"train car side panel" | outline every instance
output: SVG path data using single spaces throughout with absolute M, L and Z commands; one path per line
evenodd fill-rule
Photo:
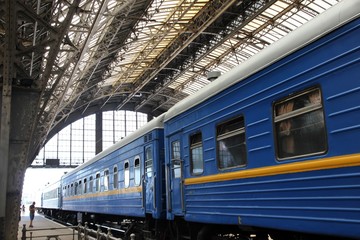
M 170 148 L 170 137 L 177 132 L 182 133 L 183 153 L 185 183 L 184 188 L 185 219 L 189 221 L 280 229 L 338 236 L 360 237 L 359 224 L 360 173 L 360 145 L 357 140 L 360 136 L 359 118 L 360 114 L 360 75 L 358 69 L 360 69 L 360 19 L 355 19 L 350 22 L 245 79 L 173 117 L 165 122 L 166 145 Z M 322 119 L 306 125 L 308 115 L 313 121 L 318 114 Z M 169 220 L 177 214 L 168 212 Z
M 124 217 L 128 216 L 135 217 L 145 217 L 145 213 L 150 214 L 155 218 L 161 218 L 164 213 L 164 200 L 163 195 L 165 191 L 162 169 L 164 164 L 163 147 L 163 137 L 162 118 L 160 117 L 150 123 L 141 130 L 134 133 L 95 158 L 72 172 L 64 176 L 62 180 L 63 184 L 62 190 L 64 195 L 63 210 L 74 212 L 81 212 L 87 214 L 98 214 Z M 156 183 L 156 178 L 161 179 Z
M 43 189 L 41 199 L 42 197 L 41 206 L 39 207 L 46 209 L 60 209 L 61 207 L 61 188 L 60 181 L 57 181 L 47 186 Z

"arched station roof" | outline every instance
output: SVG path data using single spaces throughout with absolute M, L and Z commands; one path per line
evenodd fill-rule
M 33 132 L 35 141 L 32 147 L 37 148 L 43 144 L 49 136 L 71 122 L 92 113 L 108 110 L 130 110 L 143 112 L 153 116 L 158 116 L 169 109 L 177 102 L 201 89 L 211 81 L 206 77 L 209 72 L 218 71 L 223 73 L 246 60 L 338 2 L 338 0 L 98 0 L 5 0 L 0 13 L 0 41 L 3 57 L 0 74 L 1 84 L 3 79 L 14 76 L 12 85 L 25 91 L 37 91 L 40 95 Z M 16 42 L 16 48 L 5 51 L 7 44 L 13 38 Z M 15 73 L 9 73 L 8 69 L 13 69 Z

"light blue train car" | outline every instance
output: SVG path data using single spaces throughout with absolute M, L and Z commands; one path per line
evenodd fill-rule
M 183 219 L 200 227 L 200 239 L 208 239 L 208 236 L 223 232 L 228 226 L 248 230 L 255 229 L 260 230 L 271 229 L 273 239 L 292 239 L 284 234 L 277 234 L 277 230 L 356 238 L 360 237 L 360 51 L 360 0 L 345 0 L 231 71 L 223 75 L 199 92 L 176 105 L 168 111 L 164 119 L 167 175 L 167 219 L 172 220 Z
M 65 212 L 79 212 L 83 221 L 100 221 L 112 219 L 119 221 L 124 217 L 144 217 L 147 215 L 155 219 L 164 218 L 164 198 L 165 192 L 163 170 L 164 166 L 163 116 L 160 116 L 149 123 L 137 131 L 126 137 L 114 145 L 99 154 L 93 159 L 85 163 L 62 177 L 62 193 L 63 199 L 62 210 Z
M 48 185 L 42 190 L 40 207 L 43 211 L 45 215 L 52 217 L 56 215 L 61 208 L 62 201 L 61 190 L 61 184 L 60 180 L 58 180 Z

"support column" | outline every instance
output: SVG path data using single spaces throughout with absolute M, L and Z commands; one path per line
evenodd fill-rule
M 3 82 L 4 82 L 2 91 L 1 102 L 1 112 L 0 135 L 0 166 L 1 164 L 0 171 L 0 187 L 1 191 L 0 196 L 0 239 L 6 239 L 3 235 L 5 232 L 5 217 L 6 213 L 7 183 L 8 172 L 9 154 L 9 144 L 10 126 L 11 104 L 11 84 L 9 84 L 9 80 L 4 76 Z
M 5 0 L 5 7 L 2 12 L 4 12 L 5 26 L 4 24 L 6 35 L 5 33 L 4 55 L 2 56 L 3 66 L 3 85 L 1 93 L 1 109 L 0 132 L 0 187 L 1 191 L 0 196 L 0 239 L 7 239 L 5 235 L 6 227 L 6 209 L 7 207 L 6 202 L 8 193 L 7 182 L 8 175 L 9 153 L 10 120 L 11 112 L 12 81 L 13 78 L 15 57 L 15 46 L 16 40 L 15 36 L 16 30 L 15 26 L 16 26 L 15 17 L 10 17 L 16 15 L 15 4 L 10 0 Z
M 96 113 L 96 124 L 95 128 L 96 152 L 95 152 L 96 154 L 100 153 L 103 149 L 102 140 L 103 136 L 102 135 L 102 112 L 98 113 Z
M 17 239 L 18 228 L 20 213 L 21 196 L 23 187 L 24 176 L 26 169 L 30 164 L 28 154 L 29 146 L 31 142 L 31 131 L 36 115 L 34 109 L 39 100 L 40 94 L 38 91 L 29 91 L 13 87 L 11 101 L 11 115 L 8 157 L 7 176 L 6 197 L 5 224 L 0 226 L 5 226 L 5 237 L 0 239 L 3 240 L 10 240 Z

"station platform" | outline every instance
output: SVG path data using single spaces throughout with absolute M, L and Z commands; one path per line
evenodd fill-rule
M 70 228 L 68 228 L 60 224 L 50 220 L 46 218 L 42 215 L 37 213 L 35 214 L 35 218 L 33 222 L 33 227 L 29 228 L 30 219 L 28 211 L 21 213 L 21 220 L 18 227 L 18 240 L 22 240 L 24 224 L 26 229 L 26 240 L 32 239 L 37 240 L 46 240 L 51 239 L 66 240 L 73 240 L 78 239 L 77 232 Z

